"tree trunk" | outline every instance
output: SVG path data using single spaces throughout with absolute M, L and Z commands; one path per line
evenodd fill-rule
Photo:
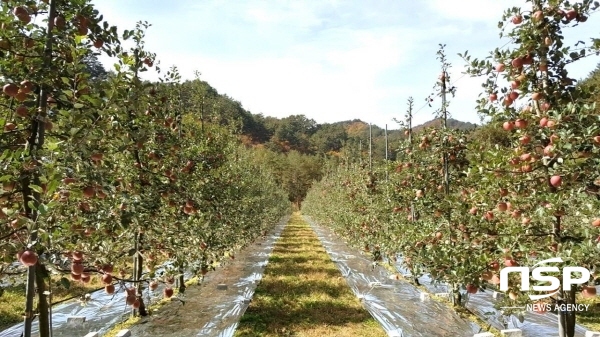
M 576 311 L 566 311 L 559 310 L 558 315 L 559 337 L 575 337 Z M 571 291 L 565 291 L 561 289 L 558 294 L 558 299 L 557 304 L 560 305 L 566 304 L 568 305 L 572 305 L 576 303 L 576 288 L 572 287 Z
M 135 316 L 137 310 L 140 316 L 147 316 L 147 312 L 145 306 L 142 296 L 143 287 L 141 282 L 138 282 L 142 279 L 143 265 L 143 258 L 139 252 L 143 235 L 138 233 L 135 238 L 135 250 L 136 252 L 134 256 L 134 281 L 136 281 L 135 288 L 136 286 L 136 298 L 140 301 L 140 305 L 139 309 L 132 309 L 132 316 Z
M 186 287 L 184 277 L 184 269 L 182 266 L 179 270 L 180 274 L 178 279 L 179 287 L 179 293 L 183 294 L 185 291 Z
M 34 314 L 33 305 L 35 293 L 35 285 L 36 265 L 28 267 L 27 279 L 25 297 L 26 295 L 25 312 L 24 328 L 23 337 L 31 337 L 32 331 L 32 323 L 34 318 Z
M 33 220 L 34 225 L 30 228 L 29 235 L 29 243 L 37 241 L 37 225 L 38 218 L 37 208 L 40 198 L 39 194 L 30 188 L 31 183 L 40 186 L 39 179 L 39 174 L 37 170 L 30 176 L 26 176 L 22 183 L 22 191 L 25 210 L 28 218 Z M 47 103 L 47 90 L 43 85 L 40 89 L 38 115 L 33 120 L 30 127 L 31 134 L 29 137 L 29 157 L 35 159 L 36 151 L 42 147 L 44 143 L 45 123 L 41 122 L 46 115 Z M 24 327 L 23 337 L 31 337 L 32 331 L 32 323 L 34 318 L 33 305 L 35 293 L 35 283 L 41 276 L 43 284 L 43 276 L 39 274 L 41 270 L 36 270 L 44 267 L 39 263 L 28 268 L 26 287 L 26 297 Z M 44 67 L 48 68 L 52 62 L 52 50 L 53 36 L 52 31 L 56 14 L 57 0 L 51 0 L 49 4 L 49 10 L 48 21 L 46 30 L 45 43 L 43 58 Z M 40 336 L 45 337 L 48 335 L 42 335 L 43 326 L 45 326 L 46 332 L 49 328 L 48 321 L 48 306 L 45 304 L 45 324 L 40 320 Z M 40 296 L 44 296 L 45 286 Z M 44 306 L 40 303 L 40 310 Z M 30 202 L 34 204 L 30 208 Z
M 47 271 L 44 266 L 38 263 L 36 267 L 37 267 L 37 271 L 35 276 L 36 280 L 38 300 L 38 309 L 39 331 L 39 337 L 50 337 L 50 329 L 51 329 L 49 321 L 49 306 L 51 305 L 48 301 L 48 295 L 46 294 L 47 288 L 45 282 L 46 277 L 47 279 Z

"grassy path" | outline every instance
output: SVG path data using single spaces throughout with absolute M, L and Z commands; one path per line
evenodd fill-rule
M 388 336 L 385 332 L 364 308 L 349 288 L 344 279 L 331 260 L 315 234 L 307 223 L 303 221 L 299 213 L 295 213 L 291 218 L 280 239 L 275 245 L 262 279 L 257 288 L 251 303 L 241 320 L 234 336 L 294 336 L 298 337 L 357 336 L 369 337 Z

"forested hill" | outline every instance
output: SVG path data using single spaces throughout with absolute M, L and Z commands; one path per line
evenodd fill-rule
M 294 115 L 283 118 L 267 117 L 260 114 L 254 114 L 244 109 L 241 103 L 226 95 L 220 93 L 205 81 L 195 80 L 183 83 L 183 91 L 189 95 L 200 95 L 200 106 L 195 106 L 198 99 L 190 99 L 190 108 L 197 111 L 201 120 L 237 125 L 243 141 L 247 146 L 264 147 L 278 153 L 287 153 L 294 150 L 302 154 L 319 155 L 323 154 L 334 155 L 340 155 L 349 151 L 354 152 L 359 150 L 368 151 L 369 123 L 357 119 L 332 123 L 324 123 L 320 124 L 304 115 Z M 372 148 L 374 159 L 381 159 L 385 157 L 385 130 L 377 126 L 373 125 L 371 130 L 373 142 Z M 404 129 L 388 130 L 389 156 L 393 160 L 395 144 L 404 137 Z M 460 129 L 469 129 L 476 128 L 475 124 L 449 119 L 448 127 Z M 440 120 L 433 120 L 413 128 L 416 133 L 425 127 L 439 125 Z
M 318 154 L 339 155 L 349 152 L 355 152 L 361 149 L 364 152 L 368 151 L 369 129 L 369 123 L 357 119 L 332 123 L 319 124 L 303 115 L 295 115 L 280 119 L 272 118 L 264 118 L 260 116 L 253 116 L 258 120 L 263 120 L 267 133 L 260 144 L 278 152 L 287 152 L 291 150 L 295 150 L 305 154 Z M 383 159 L 385 155 L 385 130 L 373 124 L 371 128 L 372 140 L 373 159 Z M 396 156 L 394 150 L 399 141 L 405 137 L 403 129 L 388 130 L 388 155 L 391 160 Z M 463 129 L 473 129 L 477 125 L 449 119 L 448 126 L 452 128 Z M 413 128 L 418 134 L 423 128 L 439 124 L 439 120 L 433 120 Z

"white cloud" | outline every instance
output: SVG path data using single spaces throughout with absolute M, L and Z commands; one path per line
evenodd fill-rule
M 176 63 L 185 79 L 192 79 L 194 70 L 199 70 L 205 80 L 218 90 L 239 101 L 251 112 L 280 117 L 292 114 L 303 114 L 320 122 L 330 122 L 357 118 L 380 125 L 394 125 L 391 118 L 404 116 L 407 97 L 414 96 L 416 109 L 422 107 L 426 96 L 430 94 L 440 69 L 435 54 L 439 43 L 446 43 L 448 57 L 452 64 L 452 78 L 456 81 L 457 95 L 452 101 L 450 109 L 456 119 L 479 122 L 475 109 L 475 100 L 481 91 L 481 79 L 461 77 L 464 63 L 455 54 L 467 49 L 476 57 L 485 58 L 490 50 L 503 44 L 498 38 L 497 22 L 505 8 L 525 2 L 514 0 L 430 0 L 416 3 L 345 1 L 254 1 L 236 2 L 214 1 L 179 1 L 175 3 L 160 3 L 156 8 L 143 5 L 141 1 L 96 0 L 98 8 L 108 21 L 121 29 L 134 27 L 138 8 L 142 8 L 139 19 L 147 20 L 154 25 L 147 32 L 147 49 L 157 53 L 163 69 Z M 597 60 L 591 58 L 580 65 L 572 67 L 576 77 L 583 77 L 594 67 Z M 597 22 L 566 34 L 570 39 L 589 35 L 588 31 L 599 31 Z M 425 107 L 415 117 L 416 124 L 429 120 L 434 109 Z
M 488 23 L 492 26 L 496 26 L 497 22 L 501 19 L 504 10 L 514 6 L 521 7 L 525 10 L 527 5 L 524 1 L 512 0 L 428 0 L 424 1 L 433 13 L 447 19 L 460 20 L 471 22 L 481 22 Z

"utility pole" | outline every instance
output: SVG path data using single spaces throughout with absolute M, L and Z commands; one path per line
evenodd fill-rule
M 414 102 L 412 97 L 409 97 L 408 102 L 409 107 L 407 112 L 408 132 L 409 151 L 408 156 L 409 161 L 412 161 L 412 153 L 413 149 L 412 138 L 412 118 L 413 102 Z M 411 221 L 415 221 L 415 208 L 414 201 L 411 201 L 411 210 L 410 208 L 411 216 Z
M 387 124 L 385 124 L 385 134 L 384 132 L 385 138 L 385 152 L 386 170 L 386 180 L 387 182 L 389 177 L 388 170 L 388 143 Z
M 372 124 L 369 124 L 369 170 L 372 171 Z
M 359 139 L 359 165 L 363 166 L 362 165 L 362 139 Z

